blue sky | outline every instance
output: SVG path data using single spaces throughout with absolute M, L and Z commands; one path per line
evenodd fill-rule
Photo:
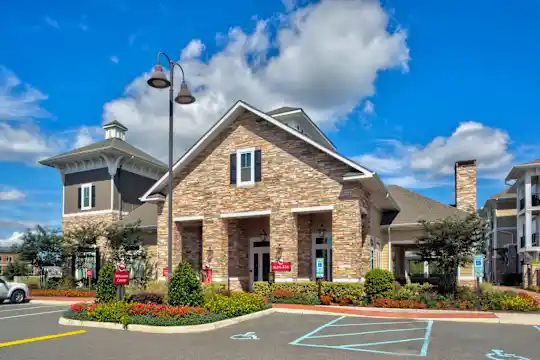
M 155 1 L 150 7 L 146 1 L 111 0 L 57 1 L 53 4 L 34 0 L 3 3 L 0 15 L 0 205 L 0 239 L 7 239 L 35 223 L 59 227 L 61 218 L 61 178 L 54 170 L 36 165 L 36 160 L 102 139 L 101 123 L 115 118 L 129 127 L 128 141 L 162 159 L 166 154 L 167 105 L 165 93 L 148 90 L 143 81 L 155 62 L 156 53 L 163 50 L 182 63 L 199 102 L 176 111 L 175 153 L 179 157 L 235 100 L 242 99 L 266 111 L 283 105 L 300 106 L 322 127 L 343 154 L 378 172 L 386 182 L 400 184 L 446 203 L 453 203 L 453 164 L 456 160 L 475 158 L 478 162 L 478 206 L 483 204 L 486 198 L 504 187 L 503 177 L 513 164 L 540 157 L 540 144 L 533 124 L 538 122 L 536 104 L 540 94 L 540 73 L 537 68 L 540 51 L 535 23 L 540 4 L 532 0 L 509 4 L 505 1 L 346 1 L 242 0 L 197 2 Z

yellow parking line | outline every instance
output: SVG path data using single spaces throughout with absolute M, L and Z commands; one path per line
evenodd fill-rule
M 0 343 L 0 348 L 13 346 L 40 341 L 48 340 L 53 339 L 81 334 L 86 333 L 86 330 L 77 330 L 79 331 L 75 331 L 44 336 L 25 339 L 8 342 L 2 343 Z

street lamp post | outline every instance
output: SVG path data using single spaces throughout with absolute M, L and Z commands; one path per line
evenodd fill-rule
M 184 78 L 184 71 L 181 65 L 177 62 L 172 61 L 166 53 L 159 52 L 157 56 L 157 61 L 151 76 L 147 82 L 150 87 L 161 89 L 169 88 L 169 123 L 168 168 L 168 240 L 167 247 L 168 251 L 167 272 L 167 279 L 170 279 L 172 272 L 172 224 L 173 220 L 172 215 L 172 201 L 173 179 L 173 101 L 179 104 L 187 105 L 195 102 L 195 98 L 190 92 Z M 176 66 L 181 70 L 182 76 L 182 80 L 179 93 L 174 98 L 174 67 Z M 169 65 L 169 80 L 166 76 L 160 63 L 161 54 L 165 57 Z

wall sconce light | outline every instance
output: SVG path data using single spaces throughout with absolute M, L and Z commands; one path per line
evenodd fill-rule
M 268 239 L 268 235 L 264 229 L 262 229 L 260 235 L 261 240 L 262 242 L 266 242 L 270 241 Z
M 319 237 L 325 237 L 326 231 L 326 230 L 323 224 L 320 224 L 318 228 L 318 231 Z
M 276 257 L 278 261 L 280 261 L 282 257 L 283 251 L 283 249 L 279 243 L 276 250 Z
M 207 259 L 206 261 L 209 265 L 212 261 L 213 257 L 213 251 L 211 247 L 210 246 L 207 250 Z

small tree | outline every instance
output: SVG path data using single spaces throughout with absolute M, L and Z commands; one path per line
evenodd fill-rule
M 487 231 L 487 222 L 473 213 L 465 218 L 455 217 L 450 217 L 440 220 L 432 222 L 421 221 L 425 234 L 417 239 L 418 254 L 422 260 L 436 265 L 441 270 L 441 287 L 443 291 L 448 294 L 455 293 L 456 289 L 457 272 L 459 267 L 471 263 L 474 255 L 481 252 L 485 242 Z
M 42 270 L 44 266 L 58 266 L 62 264 L 66 256 L 66 248 L 63 239 L 58 230 L 52 230 L 38 225 L 33 229 L 28 229 L 22 237 L 22 243 L 14 247 L 15 252 L 19 255 L 19 259 L 24 262 L 28 262 L 31 266 L 37 266 L 40 271 Z
M 5 276 L 8 280 L 12 280 L 16 276 L 27 276 L 29 272 L 28 266 L 17 259 L 17 260 L 8 263 L 8 264 L 5 269 L 3 276 Z
M 201 284 L 192 267 L 187 261 L 182 261 L 175 270 L 168 284 L 168 299 L 169 305 L 176 306 L 180 306 L 184 305 L 189 306 L 200 306 L 203 302 L 203 292 Z
M 115 267 L 112 263 L 108 262 L 100 269 L 98 279 L 96 290 L 96 301 L 100 303 L 104 303 L 111 302 L 116 300 L 116 287 L 114 284 L 114 277 Z

